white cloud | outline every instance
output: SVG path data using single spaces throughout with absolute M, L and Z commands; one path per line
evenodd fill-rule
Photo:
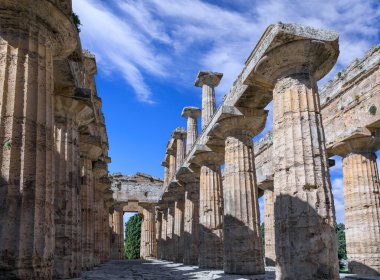
M 336 213 L 336 219 L 338 223 L 344 223 L 345 219 L 344 202 L 344 190 L 343 179 L 340 177 L 332 180 L 332 188 Z
M 192 87 L 197 71 L 201 69 L 222 72 L 225 76 L 217 89 L 218 101 L 226 93 L 241 70 L 245 60 L 267 26 L 278 21 L 292 22 L 333 29 L 340 33 L 341 54 L 335 72 L 349 64 L 351 60 L 362 55 L 376 40 L 380 27 L 376 21 L 380 13 L 375 0 L 354 1 L 350 0 L 324 1 L 280 0 L 256 1 L 241 1 L 234 3 L 240 12 L 225 8 L 214 3 L 212 4 L 198 0 L 149 0 L 145 1 L 125 0 L 105 2 L 100 0 L 78 0 L 73 2 L 74 9 L 80 16 L 83 26 L 81 35 L 84 45 L 96 53 L 102 66 L 115 73 L 121 72 L 127 82 L 134 90 L 140 100 L 148 103 L 154 101 L 147 81 L 151 77 L 163 79 L 169 84 L 186 89 Z

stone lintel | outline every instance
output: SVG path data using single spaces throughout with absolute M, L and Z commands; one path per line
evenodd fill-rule
M 182 111 L 181 116 L 187 118 L 194 118 L 196 119 L 200 117 L 202 112 L 200 108 L 191 106 L 187 106 L 189 107 L 184 107 Z
M 207 85 L 211 87 L 215 87 L 219 85 L 221 78 L 222 80 L 223 74 L 221 73 L 209 71 L 200 71 L 197 76 L 197 78 L 195 82 L 195 86 L 200 87 L 204 86 L 202 85 Z
M 268 27 L 257 44 L 246 62 L 246 67 L 242 74 L 243 84 L 249 85 L 250 84 L 260 83 L 272 85 L 279 76 L 285 75 L 293 71 L 300 73 L 304 72 L 308 73 L 312 72 L 314 77 L 317 81 L 325 76 L 331 69 L 334 65 L 339 54 L 339 48 L 338 44 L 339 34 L 333 31 L 294 24 L 277 23 Z
M 331 149 L 332 152 L 343 157 L 352 152 L 376 152 L 380 147 L 380 130 L 371 133 L 367 130 L 363 129 L 364 130 L 358 130 L 353 133 L 349 136 L 343 139 L 339 142 L 334 145 Z

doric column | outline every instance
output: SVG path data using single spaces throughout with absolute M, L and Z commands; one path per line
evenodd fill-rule
M 380 190 L 378 169 L 375 152 L 380 146 L 380 135 L 363 135 L 357 134 L 337 144 L 333 149 L 335 153 L 341 155 L 343 159 L 344 194 L 345 216 L 345 223 L 346 245 L 348 261 L 348 266 L 350 273 L 362 275 L 380 275 L 380 269 Z
M 234 274 L 261 274 L 265 273 L 264 267 L 262 241 L 260 226 L 260 218 L 258 202 L 258 192 L 255 173 L 253 143 L 252 138 L 262 130 L 265 124 L 267 112 L 262 110 L 256 110 L 245 108 L 237 108 L 229 107 L 230 117 L 223 118 L 218 124 L 213 127 L 212 132 L 215 136 L 225 140 L 225 161 L 223 189 L 224 207 L 224 224 L 223 228 L 224 248 L 224 272 Z M 222 112 L 226 108 L 221 108 Z
M 216 111 L 215 90 L 214 88 L 219 85 L 221 78 L 222 80 L 223 74 L 221 73 L 205 71 L 199 71 L 195 84 L 198 87 L 202 87 L 202 130 L 204 130 L 207 126 L 211 120 L 213 116 Z
M 84 122 L 91 121 L 91 114 L 88 114 L 92 109 L 89 103 L 85 100 L 74 99 L 69 96 L 55 95 L 55 156 L 55 198 L 54 202 L 55 214 L 55 242 L 54 265 L 54 277 L 59 278 L 71 278 L 79 276 L 82 268 L 81 263 L 82 259 L 80 238 L 81 234 L 80 177 L 79 130 L 79 125 Z
M 198 265 L 199 251 L 199 187 L 200 189 L 199 180 L 199 172 L 194 172 L 188 168 L 182 167 L 179 171 L 179 180 L 184 183 L 185 189 L 185 200 L 184 223 L 184 231 L 183 250 L 184 254 L 183 261 L 185 265 Z
M 167 186 L 170 180 L 169 163 L 167 161 L 163 161 L 161 164 L 164 168 L 164 175 L 163 186 Z
M 168 183 L 175 177 L 176 171 L 176 155 L 175 151 L 170 150 L 169 152 L 168 150 L 169 156 L 169 176 Z
M 264 190 L 264 222 L 265 244 L 265 262 L 266 266 L 274 266 L 276 262 L 275 242 L 275 238 L 274 215 L 274 192 L 270 190 Z
M 77 33 L 71 21 L 71 13 L 64 13 L 49 0 L 31 1 L 15 1 L 5 0 L 0 3 L 0 116 L 0 177 L 0 195 L 2 202 L 0 208 L 0 274 L 5 279 L 51 279 L 53 272 L 54 246 L 54 206 L 53 127 L 54 123 L 53 100 L 53 59 L 65 58 L 75 49 L 77 42 Z
M 184 229 L 184 192 L 182 192 L 177 194 L 177 197 L 175 203 L 175 208 L 174 229 L 174 242 L 175 246 L 174 251 L 175 249 L 174 256 L 174 261 L 182 263 L 183 261 L 183 256 L 184 252 L 183 251 Z
M 143 259 L 155 258 L 157 255 L 157 248 L 155 228 L 155 211 L 154 206 L 150 205 L 143 205 L 143 219 L 141 227 L 142 228 L 141 233 L 141 242 L 140 257 Z
M 167 219 L 166 234 L 166 259 L 170 261 L 174 261 L 175 257 L 174 256 L 174 228 L 175 208 L 175 202 L 173 201 L 169 201 L 171 202 L 168 202 Z
M 185 141 L 187 133 L 186 132 L 184 128 L 180 127 L 179 127 L 175 129 L 172 135 L 172 138 L 175 139 L 176 143 L 176 170 L 178 170 L 182 165 L 183 161 L 185 157 Z
M 162 259 L 162 218 L 163 214 L 162 210 L 158 207 L 156 205 L 155 209 L 156 215 L 155 213 L 156 223 L 156 227 L 155 231 L 156 233 L 157 251 L 157 259 Z
M 198 127 L 197 120 L 201 114 L 201 109 L 200 109 L 196 107 L 184 107 L 181 116 L 187 118 L 187 132 L 186 149 L 186 153 L 190 153 L 189 152 L 198 138 Z
M 199 268 L 223 268 L 223 194 L 221 173 L 220 164 L 224 161 L 222 156 L 212 152 L 202 152 L 194 159 L 201 168 L 200 173 L 199 215 L 199 222 L 200 226 L 199 231 Z
M 335 62 L 338 53 L 337 48 L 337 34 L 329 32 L 329 36 L 323 37 L 334 42 L 324 42 L 310 39 L 296 40 L 282 44 L 276 42 L 276 47 L 266 52 L 255 69 L 255 75 L 262 81 L 273 86 L 273 160 L 275 203 L 276 257 L 277 270 L 276 279 L 302 279 L 306 280 L 331 279 L 339 279 L 339 273 L 334 208 L 333 199 L 329 177 L 327 156 L 320 107 L 319 96 L 316 82 L 327 73 Z M 319 34 L 326 34 L 321 30 Z
M 160 252 L 159 259 L 167 260 L 167 245 L 168 247 L 167 237 L 168 213 L 168 208 L 163 208 L 162 211 L 162 225 L 161 240 L 161 244 L 160 248 L 161 248 Z
M 113 236 L 112 238 L 113 242 L 112 255 L 112 259 L 118 260 L 123 259 L 124 251 L 124 237 L 123 216 L 123 209 L 120 207 L 116 207 L 112 215 L 112 220 Z

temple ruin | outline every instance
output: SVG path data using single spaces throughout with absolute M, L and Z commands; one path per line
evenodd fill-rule
M 175 128 L 168 141 L 163 162 L 164 180 L 141 173 L 132 176 L 108 175 L 109 147 L 105 121 L 94 78 L 97 72 L 95 56 L 82 48 L 77 29 L 73 22 L 71 0 L 1 0 L 0 5 L 0 160 L 0 280 L 47 280 L 79 277 L 81 273 L 109 260 L 122 260 L 124 255 L 123 212 L 139 212 L 143 217 L 140 254 L 142 259 L 156 258 L 211 269 L 222 269 L 229 274 L 263 275 L 266 265 L 276 266 L 276 279 L 329 280 L 339 279 L 334 203 L 328 167 L 334 163 L 328 158 L 335 155 L 343 157 L 347 250 L 350 272 L 359 275 L 380 275 L 380 191 L 376 152 L 380 146 L 380 46 L 376 46 L 339 73 L 319 91 L 316 83 L 330 72 L 339 55 L 339 37 L 336 32 L 293 24 L 276 23 L 267 28 L 245 63 L 243 69 L 217 109 L 214 92 L 223 77 L 222 72 L 200 71 L 194 84 L 202 93 L 202 108 L 184 107 L 181 116 L 187 120 L 187 128 Z M 252 141 L 265 129 L 268 113 L 266 106 L 273 101 L 273 130 L 256 141 Z M 258 198 L 264 194 L 265 257 L 262 244 Z

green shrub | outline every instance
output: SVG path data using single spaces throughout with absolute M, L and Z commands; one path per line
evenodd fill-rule
M 139 214 L 135 214 L 137 215 L 132 216 L 126 224 L 125 229 L 125 254 L 124 254 L 126 259 L 136 259 L 140 258 L 140 250 L 141 228 L 142 218 Z
M 346 246 L 345 229 L 345 225 L 341 223 L 336 225 L 336 232 L 338 240 L 338 256 L 339 260 L 343 259 L 345 260 L 347 259 Z

